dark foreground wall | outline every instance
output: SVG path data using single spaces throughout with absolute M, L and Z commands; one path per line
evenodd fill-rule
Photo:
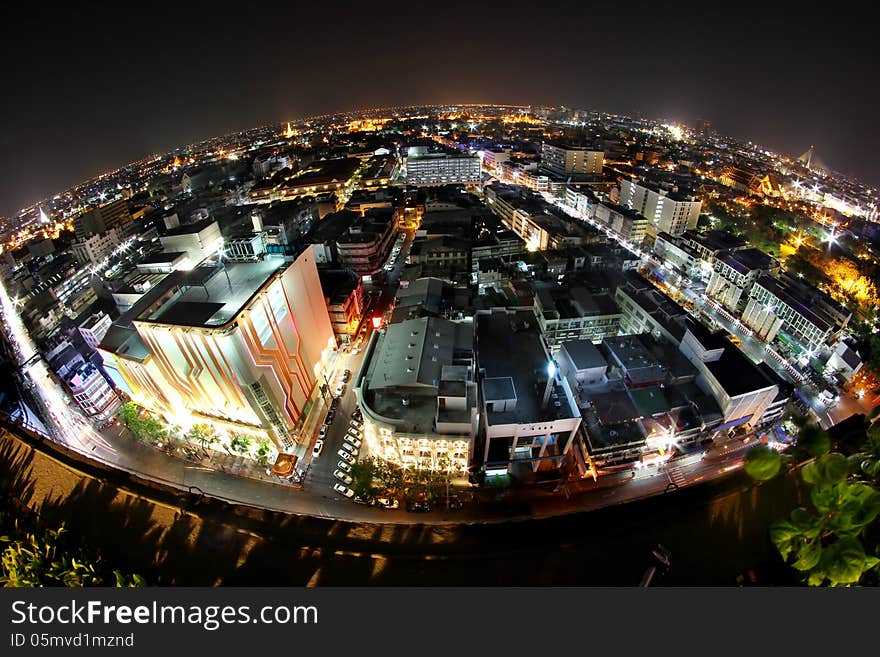
M 802 495 L 795 479 L 782 477 L 757 487 L 743 477 L 686 489 L 671 495 L 562 518 L 483 525 L 438 526 L 361 524 L 298 516 L 227 503 L 162 486 L 95 463 L 15 427 L 0 428 L 0 484 L 17 501 L 52 526 L 65 522 L 70 530 L 122 568 L 145 576 L 153 583 L 173 585 L 603 585 L 636 585 L 652 560 L 650 549 L 660 542 L 672 551 L 672 566 L 667 574 L 654 580 L 657 585 L 735 585 L 737 576 L 754 569 L 759 584 L 789 584 L 795 582 L 768 540 L 767 523 L 786 514 Z

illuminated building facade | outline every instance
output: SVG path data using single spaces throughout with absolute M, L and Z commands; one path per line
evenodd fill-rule
M 298 425 L 307 412 L 328 357 L 336 345 L 311 250 L 304 251 L 289 267 L 282 256 L 266 256 L 262 261 L 198 267 L 189 272 L 176 272 L 129 311 L 130 326 L 113 327 L 100 346 L 111 376 L 120 375 L 120 385 L 139 403 L 163 415 L 168 421 L 181 426 L 204 420 L 231 431 L 269 436 L 279 448 L 294 442 Z
M 112 421 L 121 406 L 121 401 L 108 384 L 95 365 L 91 363 L 82 363 L 66 375 L 65 382 L 71 395 L 86 415 L 90 417 L 100 425 Z
M 479 155 L 450 154 L 446 153 L 423 153 L 415 147 L 410 149 L 406 161 L 406 180 L 408 185 L 423 186 L 435 186 L 453 184 L 470 184 L 479 183 L 481 179 L 481 159 Z
M 654 236 L 662 232 L 677 235 L 696 228 L 698 223 L 702 202 L 691 197 L 675 193 L 648 183 L 629 180 L 622 180 L 620 187 L 620 204 L 634 210 L 649 220 L 647 230 L 648 234 Z
M 477 425 L 477 391 L 475 379 L 472 323 L 425 317 L 407 320 L 389 325 L 382 331 L 374 333 L 354 385 L 364 422 L 364 434 L 370 454 L 407 468 L 436 469 L 462 473 L 467 469 Z
M 543 142 L 542 146 L 541 159 L 541 166 L 558 175 L 568 175 L 601 174 L 604 161 L 604 152 L 584 146 L 577 146 L 560 143 Z
M 505 474 L 522 468 L 533 471 L 558 470 L 564 466 L 565 456 L 571 448 L 581 422 L 581 416 L 568 381 L 559 375 L 533 311 L 494 310 L 478 312 L 475 318 L 477 351 L 481 378 L 481 431 L 485 436 L 485 446 L 482 458 L 486 475 Z

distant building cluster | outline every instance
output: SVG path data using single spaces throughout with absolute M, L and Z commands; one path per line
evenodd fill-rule
M 498 475 L 534 481 L 653 466 L 750 432 L 768 430 L 795 404 L 794 386 L 816 362 L 847 379 L 859 371 L 862 362 L 845 338 L 853 313 L 739 236 L 713 228 L 706 199 L 817 199 L 866 222 L 877 220 L 873 199 L 844 181 L 819 190 L 793 182 L 810 174 L 814 159 L 790 163 L 718 136 L 703 119 L 693 134 L 678 126 L 560 108 L 444 105 L 326 116 L 209 140 L 99 177 L 23 214 L 18 225 L 3 225 L 2 276 L 48 366 L 85 414 L 104 427 L 129 400 L 175 427 L 209 423 L 228 441 L 241 434 L 271 445 L 273 451 L 307 458 L 317 430 L 309 415 L 324 412 L 328 386 L 342 353 L 359 356 L 351 386 L 363 417 L 364 453 L 404 467 L 444 470 L 481 482 Z M 740 346 L 745 335 L 768 352 L 758 363 Z

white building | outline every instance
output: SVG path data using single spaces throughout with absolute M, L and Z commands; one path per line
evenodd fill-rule
M 94 234 L 79 241 L 72 244 L 71 249 L 78 262 L 85 264 L 97 264 L 109 255 L 121 242 L 119 232 L 117 228 L 112 228 L 100 233 Z
M 417 186 L 434 186 L 456 184 L 475 184 L 481 181 L 481 160 L 479 155 L 475 154 L 471 155 L 442 153 L 428 153 L 418 147 L 410 147 L 405 163 L 407 184 Z
M 477 388 L 474 379 L 473 322 L 424 317 L 391 324 L 371 338 L 361 369 L 353 383 L 364 421 L 364 434 L 369 453 L 399 466 L 426 469 L 448 469 L 461 474 L 467 470 L 477 426 Z
M 80 324 L 77 328 L 85 343 L 92 349 L 96 349 L 109 329 L 112 323 L 108 315 L 102 312 L 99 312 L 92 315 Z
M 601 174 L 604 161 L 604 152 L 587 146 L 577 146 L 560 143 L 542 142 L 541 165 L 548 170 L 560 176 L 571 175 L 590 175 Z
M 716 259 L 712 274 L 705 293 L 716 300 L 729 310 L 736 313 L 739 309 L 740 305 L 744 305 L 750 289 L 759 276 L 771 274 L 778 270 L 778 264 L 773 258 L 754 248 L 750 248 L 719 255 Z
M 623 180 L 620 189 L 620 204 L 634 210 L 649 219 L 648 234 L 654 236 L 661 232 L 678 235 L 689 229 L 695 229 L 698 223 L 702 202 L 691 197 L 678 194 L 647 183 Z
M 165 253 L 186 253 L 186 266 L 177 266 L 181 269 L 189 269 L 195 267 L 203 260 L 217 253 L 223 244 L 223 240 L 217 221 L 204 220 L 196 223 L 178 226 L 159 238 Z
M 65 381 L 74 399 L 82 409 L 85 414 L 100 424 L 105 424 L 113 419 L 121 406 L 121 401 L 93 363 L 82 363 L 67 375 Z

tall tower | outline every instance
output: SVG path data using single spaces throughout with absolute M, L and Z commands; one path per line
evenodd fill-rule
M 814 146 L 810 145 L 809 149 L 799 157 L 796 160 L 804 164 L 807 169 L 811 169 L 812 162 L 814 151 Z
M 39 222 L 42 224 L 48 224 L 50 223 L 50 219 L 49 217 L 43 209 L 42 207 L 39 207 Z

